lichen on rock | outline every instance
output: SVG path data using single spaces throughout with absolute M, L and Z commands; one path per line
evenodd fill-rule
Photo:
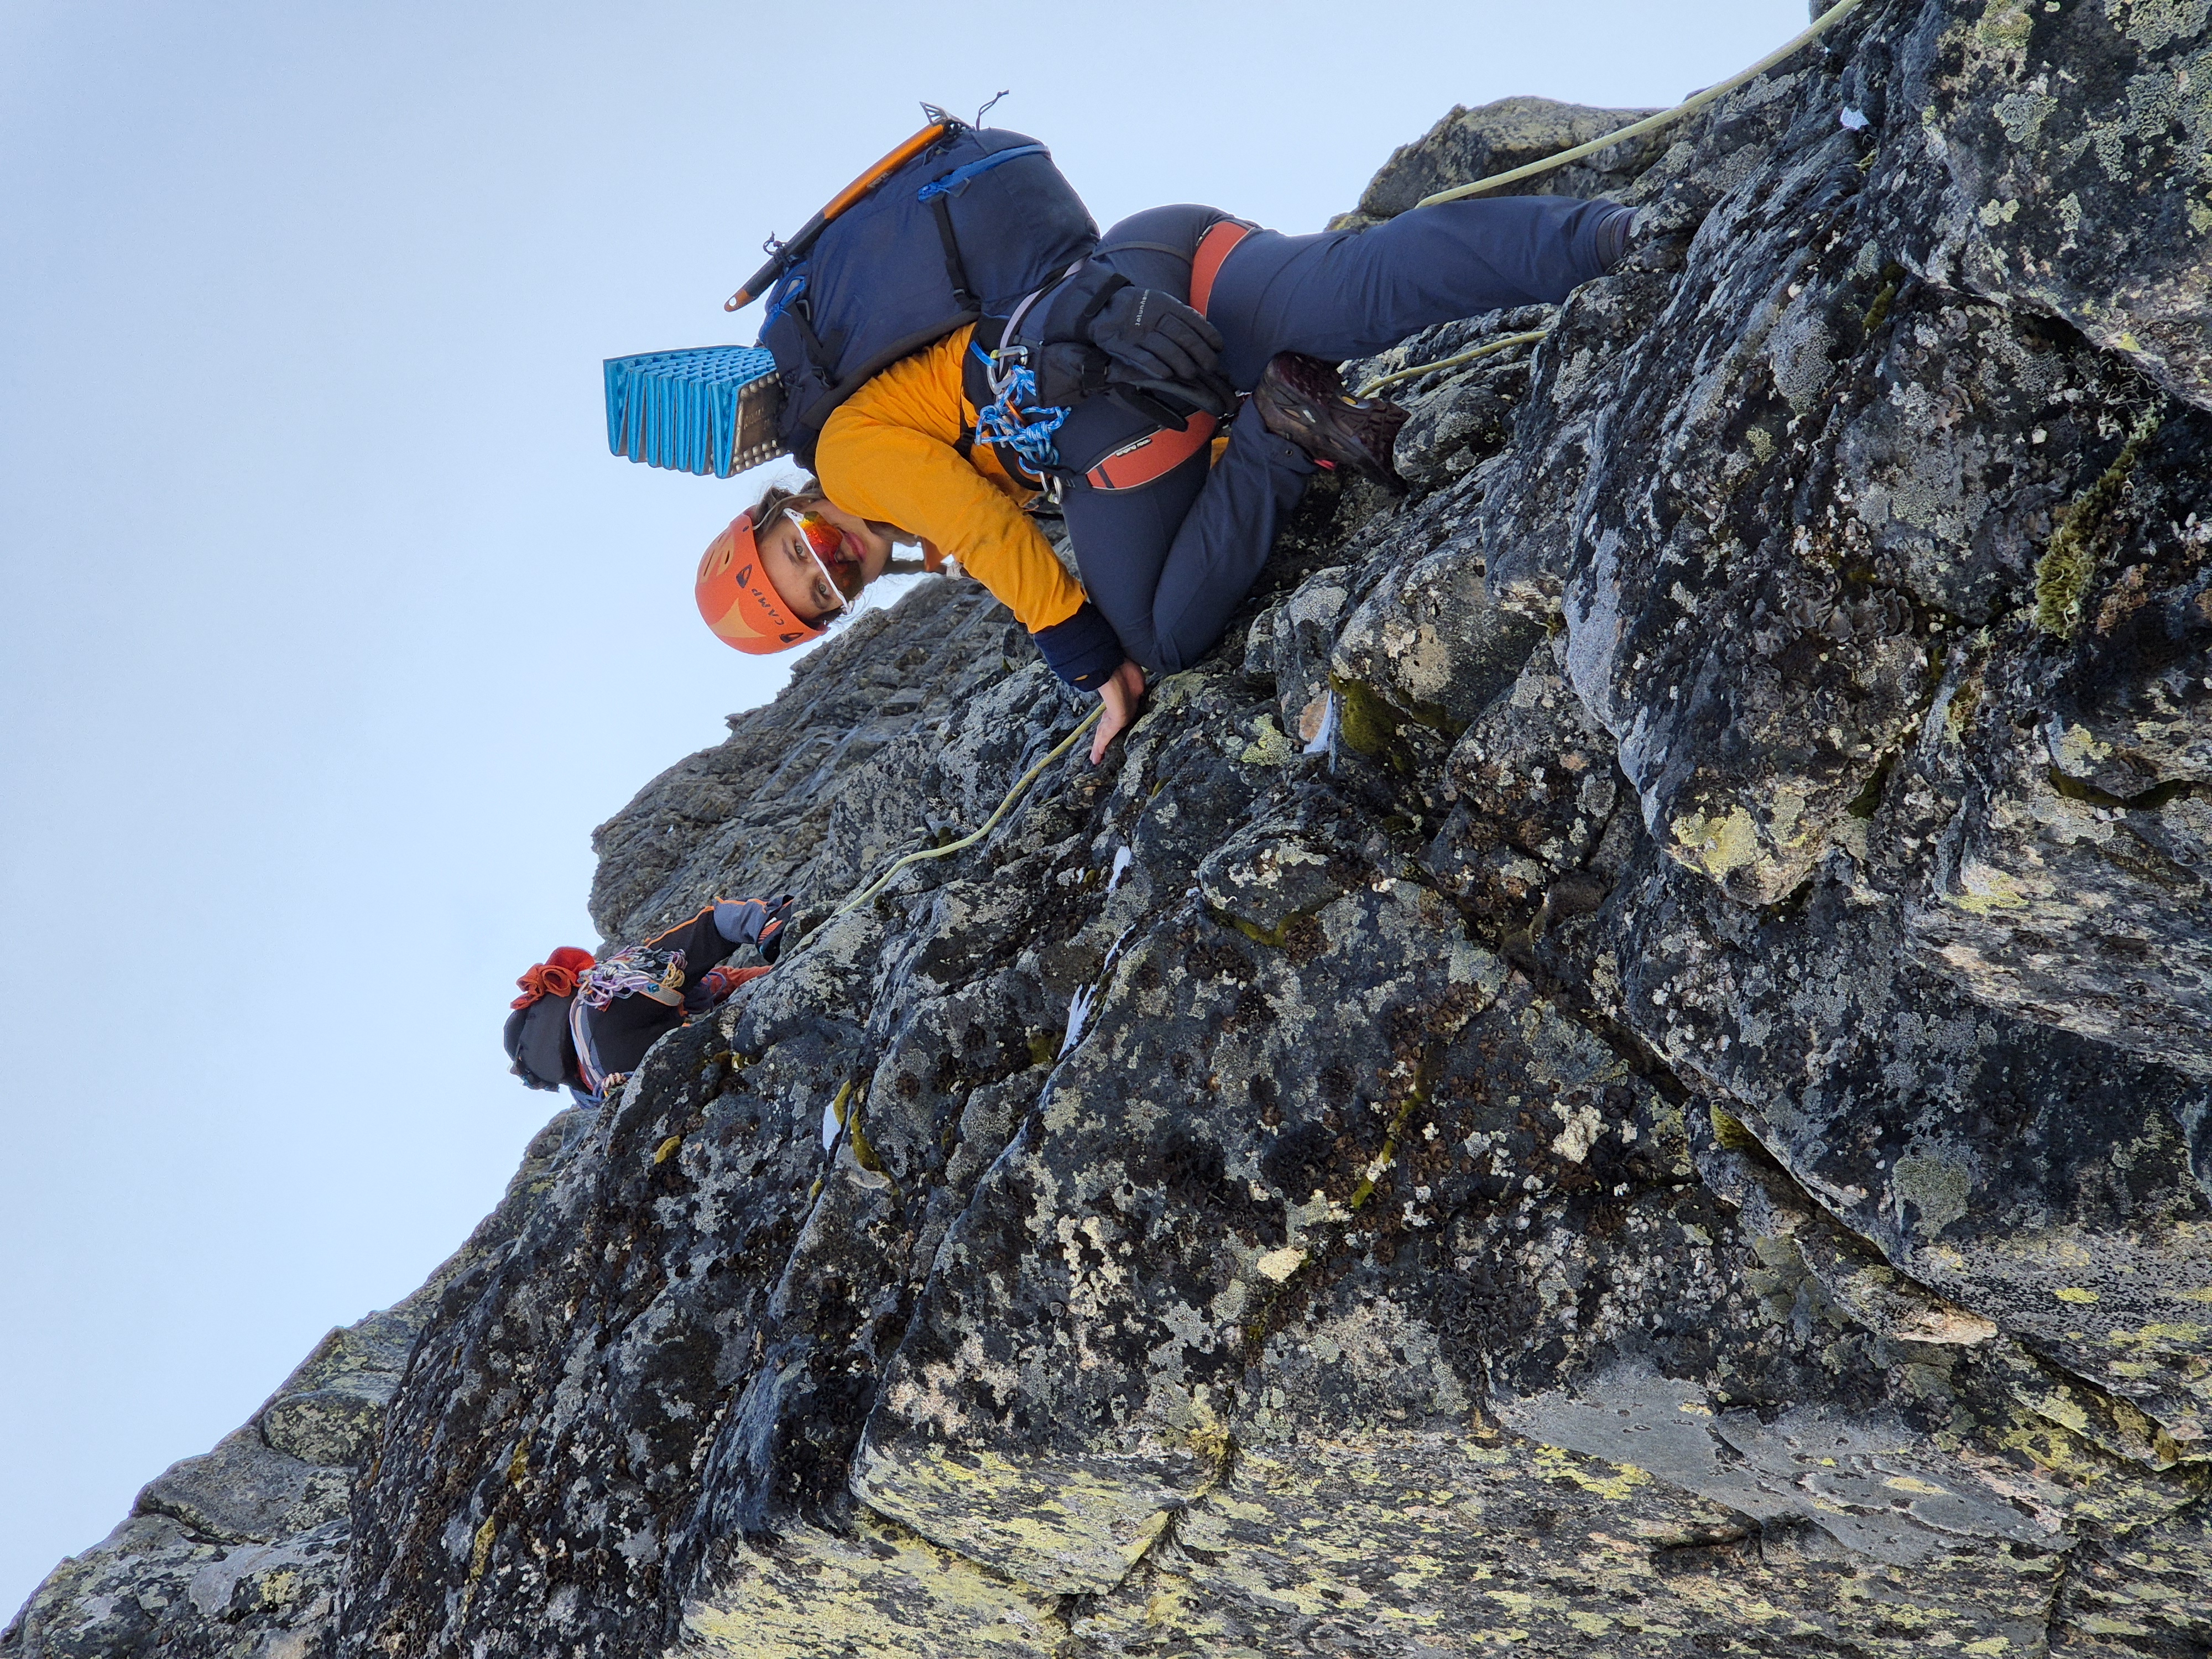
M 337 1338 L 236 1437 L 158 1480 L 114 1538 L 58 1569 L 0 1642 L 5 1659 L 97 1654 L 1422 1655 L 1536 1644 L 1561 1654 L 2197 1654 L 2212 1632 L 2212 392 L 2207 389 L 2206 8 L 2197 0 L 1887 0 L 1680 127 L 1552 181 L 1638 204 L 1642 240 L 1626 267 L 1548 311 L 1455 321 L 1346 372 L 1352 384 L 1541 326 L 1543 343 L 1401 382 L 1407 498 L 1317 478 L 1222 648 L 1164 683 L 1103 769 L 1057 763 L 981 843 L 828 913 L 895 856 L 976 826 L 1079 714 L 1003 612 L 970 585 L 929 582 L 808 657 L 781 697 L 654 781 L 601 830 L 593 915 L 610 939 L 635 939 L 721 890 L 794 890 L 818 926 L 719 1013 L 662 1041 L 615 1104 L 549 1129 L 500 1215 L 390 1326 Z M 1377 176 L 1362 215 L 1600 132 L 1621 115 L 1523 100 L 1453 113 Z

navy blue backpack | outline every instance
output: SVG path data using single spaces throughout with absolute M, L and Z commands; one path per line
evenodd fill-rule
M 784 245 L 726 308 L 736 310 L 771 283 L 759 343 L 773 353 L 782 397 L 776 428 L 779 443 L 811 470 L 821 430 L 833 411 L 876 373 L 969 323 L 1009 317 L 1020 301 L 1091 253 L 1099 239 L 1097 226 L 1040 142 L 1013 131 L 975 128 L 945 117 L 884 157 Z

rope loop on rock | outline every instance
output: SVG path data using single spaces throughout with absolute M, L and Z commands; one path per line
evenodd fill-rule
M 1540 329 L 1499 337 L 1445 359 L 1419 364 L 1386 374 L 1367 382 L 1356 395 L 1363 399 L 1372 395 L 1380 388 L 1419 377 L 1453 368 L 1514 347 L 1540 341 L 1548 334 L 1549 329 Z
M 1103 714 L 1104 705 L 1103 698 L 1068 735 L 1032 766 L 1012 786 L 996 809 L 979 829 L 959 839 L 941 847 L 917 850 L 896 860 L 878 878 L 852 893 L 823 919 L 823 925 L 877 895 L 902 868 L 924 860 L 946 857 L 975 845 L 997 826 L 1023 793 L 1049 764 L 1066 755 Z
M 1864 0 L 1840 0 L 1797 36 L 1739 74 L 1698 93 L 1674 107 L 1549 157 L 1425 198 L 1415 206 L 1426 207 L 1486 191 L 1531 178 L 1599 152 L 1625 140 L 1659 130 L 1680 120 L 1751 81 L 1808 46 L 1862 5 Z

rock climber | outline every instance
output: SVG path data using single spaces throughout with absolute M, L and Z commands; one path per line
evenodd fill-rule
M 770 966 L 780 952 L 794 900 L 788 896 L 774 901 L 718 899 L 686 921 L 643 943 L 622 948 L 601 962 L 578 947 L 561 947 L 522 975 L 503 1033 L 512 1073 L 533 1089 L 568 1088 L 580 1107 L 596 1107 L 619 1088 L 658 1038 L 726 1000 L 738 987 L 769 971 L 769 965 L 730 967 L 726 961 L 738 948 L 750 945 Z
M 979 410 L 992 402 L 988 363 L 966 326 L 902 359 L 862 386 L 829 417 L 817 451 L 820 482 L 772 495 L 718 537 L 701 565 L 700 607 L 723 638 L 745 650 L 773 652 L 819 636 L 893 561 L 895 542 L 920 540 L 931 568 L 949 555 L 1014 611 L 1059 677 L 1104 699 L 1091 753 L 1095 764 L 1133 717 L 1150 674 L 1178 671 L 1213 647 L 1257 579 L 1281 524 L 1317 465 L 1346 465 L 1395 486 L 1390 443 L 1405 414 L 1395 405 L 1346 397 L 1333 364 L 1378 352 L 1427 326 L 1507 307 L 1556 301 L 1626 258 L 1633 210 L 1606 200 L 1521 197 L 1438 203 L 1363 230 L 1289 236 L 1199 205 L 1154 208 L 1113 226 L 1080 271 L 1058 283 L 1007 333 L 1037 342 L 1036 402 L 1069 409 L 1050 433 L 1056 465 L 1025 459 L 1020 439 L 978 431 Z M 1070 577 L 1024 507 L 1043 491 L 1059 494 L 1082 580 Z M 1222 442 L 1214 434 L 1243 400 L 1252 406 Z

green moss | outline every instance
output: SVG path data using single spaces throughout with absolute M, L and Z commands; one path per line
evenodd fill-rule
M 1247 919 L 1232 915 L 1215 906 L 1207 905 L 1207 915 L 1219 925 L 1234 929 L 1256 943 L 1272 949 L 1284 949 L 1290 944 L 1296 931 L 1304 924 L 1310 923 L 1316 913 L 1310 911 L 1294 912 L 1286 915 L 1273 929 L 1265 929 Z
M 894 1194 L 899 1195 L 900 1190 L 895 1177 L 872 1146 L 856 1120 L 848 1126 L 848 1139 L 857 1162 L 863 1170 L 881 1176 L 889 1182 Z
M 2051 538 L 2035 569 L 2035 624 L 2041 631 L 2063 640 L 2070 638 L 2079 625 L 2083 601 L 2096 572 L 2100 543 L 2118 509 L 2123 492 L 2144 447 L 2160 428 L 2161 417 L 2155 410 L 2141 418 L 2106 471 L 2071 504 L 2062 526 Z
M 1332 674 L 1329 683 L 1339 698 L 1340 733 L 1344 744 L 1356 752 L 1387 762 L 1400 770 L 1410 769 L 1401 730 L 1407 716 L 1361 683 Z
M 1899 752 L 1893 749 L 1883 755 L 1866 784 L 1847 805 L 1846 811 L 1849 816 L 1859 819 L 1870 819 L 1878 809 Z
M 1717 1144 L 1724 1150 L 1741 1152 L 1764 1152 L 1764 1146 L 1740 1120 L 1716 1105 L 1708 1109 Z
M 1465 731 L 1465 723 L 1451 720 L 1440 706 L 1418 702 L 1410 708 L 1395 704 L 1361 682 L 1332 673 L 1328 682 L 1338 700 L 1339 732 L 1343 744 L 1352 750 L 1381 762 L 1403 775 L 1418 770 L 1419 758 L 1407 740 L 1407 726 L 1427 727 L 1455 741 Z

